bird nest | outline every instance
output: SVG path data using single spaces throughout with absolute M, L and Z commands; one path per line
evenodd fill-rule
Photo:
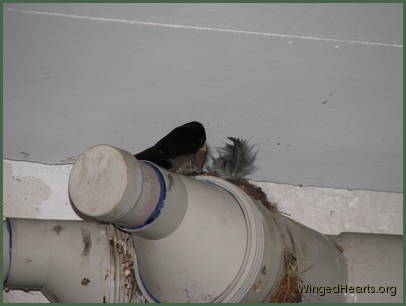
M 279 282 L 276 287 L 268 302 L 271 303 L 299 303 L 302 299 L 298 286 L 301 282 L 299 276 L 297 259 L 289 252 L 286 252 L 284 259 L 285 264 L 286 272 L 283 278 Z
M 263 190 L 259 187 L 253 184 L 252 184 L 246 180 L 241 178 L 236 178 L 234 179 L 227 179 L 229 182 L 237 186 L 250 196 L 252 198 L 260 203 L 268 209 L 272 211 L 276 211 L 277 210 L 276 203 L 274 203 L 268 200 L 267 196 Z

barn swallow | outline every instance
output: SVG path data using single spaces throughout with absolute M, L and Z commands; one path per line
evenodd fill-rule
M 146 160 L 154 163 L 161 167 L 171 171 L 183 174 L 197 173 L 201 172 L 206 159 L 207 150 L 205 145 L 206 139 L 206 135 L 204 127 L 201 123 L 194 121 L 180 126 L 174 129 L 160 140 L 153 146 L 141 152 L 134 155 L 138 160 Z

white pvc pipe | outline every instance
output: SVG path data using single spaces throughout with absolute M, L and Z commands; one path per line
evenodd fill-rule
M 69 188 L 74 205 L 84 214 L 99 211 L 99 202 L 103 201 L 102 207 L 118 212 L 123 206 L 128 211 L 135 211 L 139 205 L 140 194 L 149 194 L 149 208 L 159 209 L 152 222 L 137 228 L 127 228 L 134 233 L 133 239 L 136 247 L 139 267 L 137 279 L 144 294 L 150 301 L 190 302 L 262 302 L 270 298 L 287 271 L 284 259 L 287 251 L 296 258 L 301 277 L 317 285 L 324 284 L 346 283 L 347 277 L 345 259 L 332 240 L 287 218 L 259 207 L 251 198 L 235 185 L 214 177 L 199 177 L 198 180 L 168 172 L 153 165 L 139 162 L 128 153 L 110 146 L 99 145 L 83 153 L 73 168 L 69 184 Z M 152 167 L 159 178 L 159 187 L 138 183 L 146 181 L 144 167 Z M 344 294 L 317 297 L 321 301 L 345 301 Z M 108 218 L 101 218 L 122 226 L 122 216 L 116 217 L 111 213 Z M 310 295 L 306 299 L 317 298 Z
M 19 219 L 7 219 L 3 224 L 3 265 L 5 273 L 4 286 L 13 289 L 41 290 L 44 295 L 53 302 L 78 303 L 127 303 L 136 301 L 136 285 L 134 277 L 135 260 L 135 253 L 130 235 L 118 230 L 114 226 L 92 222 L 74 221 Z
M 97 145 L 82 153 L 72 169 L 69 180 L 69 193 L 72 201 L 81 213 L 89 217 L 111 222 L 128 231 L 138 231 L 140 235 L 153 239 L 158 239 L 170 234 L 180 223 L 186 210 L 187 196 L 186 191 L 179 178 L 171 173 L 162 171 L 152 163 L 137 161 L 134 156 L 127 152 L 108 145 Z M 171 205 L 171 209 L 162 208 L 165 201 L 167 207 Z M 173 188 L 177 189 L 169 192 Z
M 343 233 L 333 238 L 342 248 L 348 267 L 348 286 L 354 287 L 352 291 L 347 293 L 347 302 L 358 302 L 363 303 L 367 302 L 386 303 L 401 303 L 403 296 L 403 236 L 398 235 L 355 233 Z

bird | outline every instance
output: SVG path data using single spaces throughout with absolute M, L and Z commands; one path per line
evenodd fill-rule
M 258 152 L 246 139 L 233 137 L 227 137 L 232 143 L 227 143 L 222 147 L 217 149 L 218 157 L 213 157 L 206 142 L 206 134 L 204 126 L 199 122 L 193 121 L 175 128 L 151 147 L 133 156 L 139 160 L 149 161 L 172 172 L 189 176 L 202 175 L 215 176 L 224 179 L 237 186 L 255 200 L 262 204 L 267 208 L 271 210 L 277 209 L 276 204 L 268 200 L 266 195 L 262 189 L 248 181 L 249 176 L 253 174 L 257 168 L 255 162 Z
M 250 144 L 248 140 L 241 138 L 231 137 L 227 137 L 232 143 L 226 143 L 224 146 L 217 149 L 218 157 L 211 157 L 211 163 L 208 162 L 206 166 L 208 172 L 213 173 L 224 179 L 247 179 L 257 168 L 255 163 L 258 152 L 256 151 L 254 146 Z
M 161 139 L 154 145 L 134 155 L 139 160 L 144 160 L 149 161 L 161 167 L 176 173 L 188 175 L 201 173 L 206 160 L 207 153 L 206 140 L 206 134 L 205 129 L 202 123 L 195 121 L 193 121 L 177 127 L 174 129 Z
M 255 146 L 250 144 L 248 140 L 246 139 L 234 137 L 226 137 L 231 142 L 217 149 L 217 158 L 211 155 L 205 166 L 206 171 L 205 175 L 215 176 L 223 179 L 237 186 L 252 198 L 260 203 L 268 209 L 275 212 L 277 210 L 277 206 L 275 202 L 269 200 L 265 192 L 260 187 L 249 181 L 250 176 L 258 169 L 255 163 L 258 153 Z

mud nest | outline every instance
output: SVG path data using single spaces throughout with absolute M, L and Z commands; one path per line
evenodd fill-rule
M 228 179 L 226 180 L 237 186 L 245 192 L 252 198 L 258 201 L 259 202 L 268 209 L 272 211 L 276 211 L 277 210 L 276 203 L 274 203 L 268 200 L 267 196 L 263 190 L 259 187 L 253 184 L 252 184 L 246 180 L 241 178 L 237 179 Z
M 246 193 L 252 198 L 262 204 L 263 206 L 272 211 L 277 211 L 277 207 L 276 203 L 269 201 L 265 192 L 259 187 L 242 178 L 228 178 L 227 181 L 235 185 L 245 192 Z M 219 177 L 216 173 L 208 172 L 202 174 L 205 175 Z
M 273 293 L 269 301 L 271 303 L 298 303 L 302 301 L 302 298 L 298 286 L 301 282 L 299 277 L 297 260 L 294 256 L 289 254 L 285 254 L 284 259 L 285 263 L 286 273 L 284 277 L 280 280 Z

